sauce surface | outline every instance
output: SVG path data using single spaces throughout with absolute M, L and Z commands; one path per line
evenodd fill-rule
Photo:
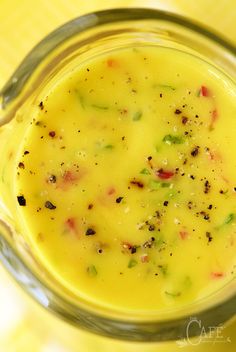
M 103 306 L 109 306 L 119 310 L 153 311 L 169 307 L 175 307 L 190 303 L 208 295 L 217 290 L 234 277 L 236 249 L 236 162 L 235 158 L 236 142 L 236 91 L 232 82 L 213 67 L 191 55 L 173 49 L 148 47 L 138 47 L 111 52 L 80 65 L 37 101 L 38 107 L 20 147 L 16 168 L 15 184 L 19 214 L 27 229 L 29 241 L 47 268 L 58 280 L 75 294 Z

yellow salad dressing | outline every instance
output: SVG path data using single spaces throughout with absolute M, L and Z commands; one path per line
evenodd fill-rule
M 234 277 L 236 260 L 236 90 L 229 78 L 209 64 L 193 56 L 174 49 L 146 46 L 112 51 L 77 66 L 73 71 L 67 74 L 55 85 L 42 93 L 36 102 L 36 108 L 29 118 L 28 126 L 19 146 L 15 165 L 14 188 L 17 212 L 32 249 L 55 278 L 75 295 L 102 306 L 124 311 L 155 311 L 171 307 L 180 307 L 206 297 L 222 287 Z

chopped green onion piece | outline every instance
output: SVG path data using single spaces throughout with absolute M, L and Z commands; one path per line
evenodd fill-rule
M 166 276 L 167 275 L 167 271 L 168 267 L 167 265 L 158 265 L 158 267 L 160 270 L 163 276 Z
M 234 213 L 230 213 L 226 218 L 227 219 L 225 219 L 223 224 L 225 225 L 231 223 L 235 218 L 235 214 Z
M 145 168 L 141 170 L 140 173 L 141 174 L 146 175 L 150 175 L 151 174 L 149 170 L 146 168 Z
M 134 120 L 132 121 L 137 121 L 141 119 L 142 115 L 142 111 L 138 111 L 136 112 L 135 112 L 132 119 Z
M 130 259 L 129 263 L 128 264 L 128 268 L 132 268 L 137 265 L 137 261 L 134 259 Z
M 89 265 L 91 266 L 87 267 L 87 271 L 88 273 L 91 277 L 95 277 L 97 274 L 97 270 L 95 266 L 93 265 Z
M 184 140 L 182 136 L 175 136 L 170 134 L 165 136 L 164 137 L 162 141 L 165 143 L 170 145 L 175 144 L 183 144 L 184 142 Z
M 181 294 L 181 292 L 173 292 L 165 291 L 165 294 L 172 297 L 179 297 Z
M 235 216 L 236 215 L 232 213 L 230 214 L 229 214 L 225 220 L 224 224 L 225 222 L 225 224 L 229 224 L 230 222 L 234 220 Z
M 236 214 L 232 213 L 230 213 L 225 219 L 222 224 L 216 227 L 216 230 L 218 230 L 225 226 L 226 225 L 230 224 L 235 218 L 235 216 Z
M 161 187 L 164 188 L 169 188 L 171 184 L 167 182 L 161 182 Z
M 149 188 L 153 190 L 157 190 L 161 188 L 167 188 L 167 187 L 169 188 L 170 187 L 170 183 L 167 182 L 163 182 L 155 180 L 150 180 L 149 183 Z
M 174 90 L 172 91 L 176 90 L 176 88 L 170 85 L 164 84 L 156 84 L 152 87 L 155 88 L 163 88 L 171 90 Z
M 85 109 L 85 106 L 84 97 L 76 90 L 77 95 L 79 99 L 80 104 L 83 109 Z
M 155 248 L 160 248 L 164 243 L 165 245 L 165 242 L 162 237 L 158 236 L 159 237 L 155 237 L 155 239 L 154 244 Z
M 169 198 L 170 199 L 176 197 L 178 195 L 178 191 L 173 189 L 171 191 L 166 194 L 165 198 Z
M 103 110 L 107 110 L 110 108 L 107 106 L 99 105 L 95 104 L 91 104 L 91 108 L 92 107 L 96 109 Z
M 113 145 L 109 144 L 107 146 L 106 144 L 104 148 L 109 149 L 113 149 L 115 147 Z

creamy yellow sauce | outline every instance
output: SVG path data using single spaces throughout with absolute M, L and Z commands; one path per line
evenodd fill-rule
M 36 102 L 37 111 L 30 116 L 29 126 L 18 151 L 14 182 L 18 215 L 28 234 L 28 240 L 33 251 L 37 252 L 42 262 L 55 278 L 77 296 L 98 304 L 119 310 L 152 311 L 185 305 L 213 293 L 234 277 L 236 240 L 236 138 L 236 90 L 232 82 L 213 67 L 191 55 L 167 48 L 139 47 L 111 52 L 80 65 L 48 91 L 44 91 Z

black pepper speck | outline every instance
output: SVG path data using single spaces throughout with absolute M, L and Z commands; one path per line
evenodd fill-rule
M 116 203 L 119 203 L 117 204 L 121 203 L 121 202 L 123 198 L 124 197 L 119 197 L 116 199 Z
M 52 203 L 50 201 L 46 201 L 45 204 L 45 208 L 52 210 L 56 209 L 56 206 Z
M 191 154 L 194 158 L 195 157 L 197 156 L 199 152 L 199 148 L 201 147 L 197 146 L 193 148 L 191 152 Z
M 26 200 L 22 194 L 21 196 L 17 196 L 17 199 L 20 206 L 26 206 Z
M 94 229 L 90 228 L 87 229 L 85 234 L 87 235 L 85 236 L 91 236 L 96 234 L 96 231 Z

